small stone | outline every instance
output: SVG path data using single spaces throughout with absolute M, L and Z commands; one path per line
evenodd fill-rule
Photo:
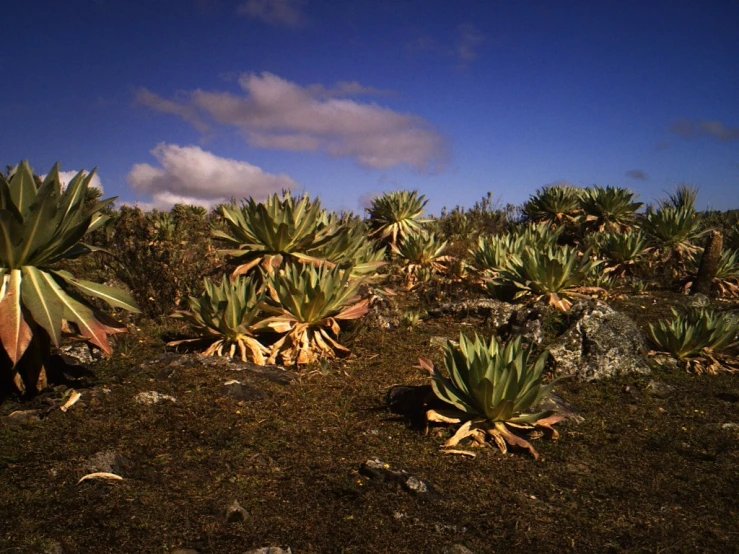
M 666 398 L 674 391 L 674 387 L 666 384 L 662 382 L 655 380 L 650 380 L 646 386 L 646 391 L 651 395 L 658 398 Z
M 226 519 L 228 523 L 242 522 L 246 521 L 248 517 L 248 512 L 241 506 L 237 500 L 234 500 L 232 504 L 227 508 L 226 513 Z
M 239 401 L 253 401 L 262 400 L 265 396 L 263 391 L 246 383 L 243 383 L 237 380 L 231 380 L 223 384 L 220 392 L 224 395 Z
M 98 452 L 86 461 L 83 470 L 87 473 L 94 473 L 99 472 L 112 473 L 120 475 L 124 471 L 124 467 L 128 464 L 128 460 L 120 456 L 115 451 L 110 450 Z
M 263 547 L 254 550 L 246 551 L 242 554 L 292 554 L 291 548 L 283 549 L 279 547 Z
M 141 392 L 134 397 L 134 401 L 138 403 L 146 405 L 150 405 L 158 403 L 164 400 L 176 402 L 176 398 L 172 396 L 164 394 L 161 394 L 155 391 L 149 391 L 145 392 Z
M 3 420 L 12 425 L 21 425 L 34 424 L 40 422 L 39 411 L 37 410 L 21 410 L 12 412 L 8 415 L 2 418 Z

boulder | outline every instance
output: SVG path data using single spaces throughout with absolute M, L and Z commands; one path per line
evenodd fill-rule
M 547 346 L 555 365 L 555 371 L 559 374 L 570 374 L 587 381 L 597 380 L 632 373 L 649 374 L 650 370 L 645 360 L 647 352 L 646 339 L 633 321 L 625 315 L 614 310 L 602 301 L 595 300 L 577 303 L 570 309 L 569 316 L 573 322 L 568 330 Z

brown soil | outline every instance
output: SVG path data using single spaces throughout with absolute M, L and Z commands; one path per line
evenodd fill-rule
M 114 357 L 97 365 L 80 402 L 65 413 L 53 408 L 36 424 L 12 425 L 0 422 L 0 553 L 168 553 L 177 548 L 192 548 L 203 554 L 233 554 L 264 546 L 290 546 L 295 553 L 437 553 L 454 544 L 463 544 L 477 554 L 539 552 L 738 552 L 739 536 L 739 430 L 721 425 L 739 422 L 739 382 L 736 375 L 699 376 L 680 371 L 656 370 L 652 376 L 589 384 L 566 379 L 556 390 L 585 420 L 559 423 L 560 440 L 536 440 L 539 461 L 520 451 L 504 455 L 494 448 L 476 449 L 476 458 L 440 454 L 444 435 L 422 433 L 385 409 L 385 394 L 392 384 L 422 384 L 426 380 L 415 366 L 418 355 L 440 360 L 438 348 L 428 345 L 431 335 L 455 336 L 460 328 L 486 331 L 484 322 L 437 319 L 423 322 L 411 331 L 385 331 L 363 328 L 342 336 L 357 356 L 303 372 L 298 382 L 290 386 L 267 385 L 267 398 L 243 403 L 222 394 L 223 382 L 240 376 L 223 368 L 181 368 L 167 377 L 157 364 L 143 364 L 165 350 L 156 329 L 118 340 Z M 427 499 L 387 483 L 376 483 L 358 473 L 362 462 L 374 457 L 430 483 L 440 494 Z M 120 472 L 125 481 L 77 481 L 86 473 L 85 462 L 99 452 L 112 450 L 125 459 Z M 669 311 L 670 299 L 637 297 L 614 303 L 644 323 Z M 47 409 L 61 398 L 63 387 L 26 402 L 9 397 L 0 406 L 0 417 L 17 410 Z M 178 400 L 143 407 L 132 400 L 138 392 L 152 390 L 173 396 Z M 236 499 L 248 513 L 246 521 L 227 523 L 224 511 Z M 664 399 L 649 393 L 647 384 L 652 378 L 675 388 Z

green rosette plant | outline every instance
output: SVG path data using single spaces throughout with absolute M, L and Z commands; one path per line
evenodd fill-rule
M 225 276 L 219 286 L 215 284 L 209 279 L 204 279 L 204 291 L 199 298 L 189 297 L 189 311 L 175 311 L 171 317 L 185 320 L 199 334 L 198 338 L 171 341 L 167 346 L 176 346 L 184 344 L 202 344 L 207 346 L 203 353 L 207 356 L 227 356 L 233 358 L 237 353 L 242 362 L 248 361 L 261 365 L 265 364 L 269 351 L 257 338 L 258 332 L 266 327 L 261 323 L 264 318 L 263 310 L 264 290 L 260 292 L 258 284 L 251 276 L 240 276 L 233 280 Z
M 272 346 L 268 363 L 281 362 L 286 365 L 311 363 L 322 358 L 332 358 L 349 355 L 350 351 L 336 341 L 340 330 L 339 322 L 360 318 L 368 312 L 368 299 L 360 299 L 359 290 L 361 283 L 351 278 L 351 271 L 336 267 L 287 264 L 280 272 L 273 274 L 269 284 L 272 303 L 267 311 L 272 315 L 263 321 L 264 327 L 282 335 Z
M 462 424 L 451 438 L 445 443 L 445 447 L 453 447 L 469 436 L 477 445 L 484 445 L 490 437 L 505 454 L 508 445 L 525 448 L 537 459 L 538 454 L 529 441 L 516 434 L 513 430 L 532 430 L 537 428 L 549 431 L 556 439 L 557 433 L 551 426 L 565 417 L 550 410 L 535 410 L 536 406 L 550 392 L 556 380 L 544 386 L 541 379 L 549 352 L 543 352 L 534 360 L 530 360 L 530 350 L 523 347 L 520 336 L 503 345 L 494 335 L 488 343 L 476 335 L 472 341 L 461 332 L 458 344 L 448 341 L 444 348 L 444 363 L 449 377 L 438 370 L 430 360 L 420 359 L 420 366 L 430 372 L 431 385 L 435 395 L 449 405 L 449 409 L 429 410 L 426 415 L 429 422 Z
M 418 233 L 432 220 L 421 218 L 427 201 L 424 195 L 419 196 L 417 191 L 395 191 L 390 193 L 386 193 L 372 201 L 371 207 L 367 209 L 369 217 L 369 225 L 372 230 L 372 234 L 381 242 L 389 244 L 391 248 L 396 246 L 410 236 Z
M 57 163 L 39 186 L 29 166 L 24 160 L 7 176 L 0 176 L 0 341 L 9 360 L 14 383 L 20 391 L 38 391 L 46 385 L 45 361 L 48 356 L 49 342 L 59 347 L 63 330 L 73 324 L 82 336 L 108 354 L 113 351 L 106 336 L 125 331 L 125 327 L 101 312 L 82 295 L 91 296 L 102 300 L 111 306 L 138 313 L 138 308 L 129 294 L 119 289 L 75 277 L 69 272 L 54 268 L 54 264 L 65 259 L 77 258 L 99 249 L 80 243 L 85 235 L 105 224 L 108 218 L 100 212 L 115 199 L 104 200 L 90 205 L 86 203 L 87 191 L 94 174 L 79 172 L 63 191 Z M 35 340 L 36 348 L 30 348 Z M 18 366 L 23 359 L 26 363 Z
M 739 320 L 724 313 L 718 313 L 709 309 L 690 308 L 681 313 L 673 309 L 673 317 L 669 320 L 664 320 L 649 326 L 649 335 L 651 340 L 657 347 L 659 352 L 665 352 L 682 362 L 687 368 L 699 373 L 705 372 L 714 374 L 720 371 L 735 371 L 739 369 L 736 357 L 729 354 L 739 346 Z

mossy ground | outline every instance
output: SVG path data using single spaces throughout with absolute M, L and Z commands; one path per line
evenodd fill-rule
M 290 546 L 295 553 L 436 553 L 457 542 L 477 553 L 586 552 L 736 552 L 739 539 L 739 435 L 719 425 L 739 421 L 739 382 L 736 375 L 700 376 L 679 371 L 658 370 L 651 376 L 588 384 L 565 379 L 556 390 L 585 420 L 559 424 L 559 441 L 537 440 L 538 461 L 521 452 L 503 455 L 496 449 L 478 449 L 476 458 L 440 454 L 443 435 L 420 433 L 385 409 L 385 393 L 392 384 L 420 384 L 426 381 L 415 365 L 418 355 L 440 359 L 438 348 L 428 345 L 432 335 L 456 336 L 460 328 L 485 330 L 484 322 L 437 319 L 424 322 L 411 330 L 359 329 L 344 336 L 356 357 L 305 370 L 296 385 L 269 385 L 271 394 L 264 400 L 241 403 L 221 393 L 223 382 L 239 376 L 224 369 L 183 368 L 164 379 L 157 364 L 141 364 L 165 350 L 156 328 L 118 340 L 114 357 L 95 366 L 92 388 L 82 390 L 84 399 L 65 413 L 55 409 L 37 424 L 13 426 L 0 422 L 0 553 L 37 553 L 59 543 L 66 553 L 168 553 L 176 547 L 193 548 L 204 554 L 239 553 L 262 546 Z M 441 494 L 426 500 L 389 485 L 372 483 L 357 472 L 363 461 L 377 457 L 432 484 Z M 128 459 L 123 482 L 78 482 L 87 458 L 109 449 Z M 645 309 L 640 299 L 626 299 L 620 305 L 643 324 L 658 317 L 668 304 L 662 300 Z M 9 397 L 0 407 L 0 414 L 48 406 L 51 393 L 23 403 Z M 150 390 L 172 395 L 178 400 L 143 407 L 132 400 L 136 393 Z M 224 510 L 235 499 L 249 512 L 245 522 L 227 523 Z M 675 388 L 665 399 L 650 395 L 645 387 L 652 377 Z

